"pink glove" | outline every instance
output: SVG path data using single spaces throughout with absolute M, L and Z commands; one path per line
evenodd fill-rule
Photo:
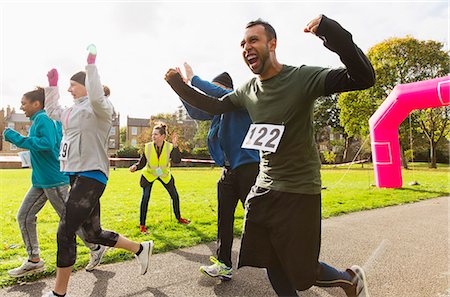
M 58 80 L 59 75 L 58 74 L 57 70 L 54 68 L 47 73 L 47 74 L 49 85 L 50 86 L 52 87 L 57 86 Z
M 88 46 L 87 49 L 89 52 L 87 59 L 87 63 L 90 64 L 95 64 L 96 56 L 97 52 L 96 48 L 94 44 L 92 44 Z

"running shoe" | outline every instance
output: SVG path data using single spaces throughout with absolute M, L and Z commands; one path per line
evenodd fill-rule
M 99 249 L 90 252 L 90 260 L 88 264 L 85 269 L 88 271 L 92 271 L 97 265 L 99 265 L 102 259 L 108 248 L 107 246 L 99 245 Z
M 152 240 L 149 241 L 140 243 L 142 244 L 143 249 L 139 255 L 135 255 L 135 256 L 140 264 L 140 274 L 143 275 L 147 272 L 149 266 L 150 258 L 152 254 L 153 248 L 154 245 Z
M 347 272 L 353 277 L 352 281 L 353 285 L 345 289 L 344 289 L 347 296 L 350 297 L 370 297 L 368 290 L 368 285 L 366 279 L 366 277 L 364 271 L 360 266 L 355 265 L 348 269 L 347 268 Z
M 27 261 L 22 262 L 24 263 L 19 267 L 8 271 L 8 275 L 11 277 L 16 277 L 14 278 L 30 275 L 44 271 L 45 267 L 44 266 L 44 261 L 42 260 L 36 263 L 27 260 Z
M 146 234 L 147 234 L 147 227 L 144 225 L 140 225 L 139 229 L 140 227 L 140 232 Z
M 228 281 L 226 280 L 231 280 L 232 276 L 232 268 L 227 266 L 214 257 L 210 255 L 210 260 L 213 264 L 209 266 L 201 266 L 200 269 L 201 272 L 211 277 L 218 277 L 223 280 Z
M 191 224 L 190 223 L 190 221 L 188 219 L 182 218 L 180 217 L 178 220 L 179 223 L 185 225 Z

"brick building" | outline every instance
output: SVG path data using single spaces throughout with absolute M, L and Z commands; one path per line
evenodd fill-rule
M 2 132 L 0 135 L 0 153 L 7 155 L 13 155 L 20 151 L 24 151 L 23 150 L 8 142 L 3 139 L 3 131 L 8 127 L 17 131 L 23 135 L 28 135 L 29 128 L 31 127 L 31 121 L 22 113 L 16 113 L 15 109 L 9 106 L 5 109 L 3 107 L 0 111 L 0 131 Z

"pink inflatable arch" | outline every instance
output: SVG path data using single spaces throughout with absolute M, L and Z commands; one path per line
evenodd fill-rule
M 450 76 L 412 83 L 397 85 L 375 113 L 372 116 L 369 121 L 373 162 L 377 187 L 392 188 L 398 188 L 402 187 L 400 148 L 398 136 L 398 127 L 409 114 L 412 110 L 440 107 L 450 105 Z

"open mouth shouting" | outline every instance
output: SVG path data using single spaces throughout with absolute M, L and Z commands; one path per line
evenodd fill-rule
M 259 59 L 257 55 L 255 54 L 249 54 L 247 55 L 246 56 L 246 60 L 248 65 L 252 71 L 256 71 L 258 69 L 259 63 Z

